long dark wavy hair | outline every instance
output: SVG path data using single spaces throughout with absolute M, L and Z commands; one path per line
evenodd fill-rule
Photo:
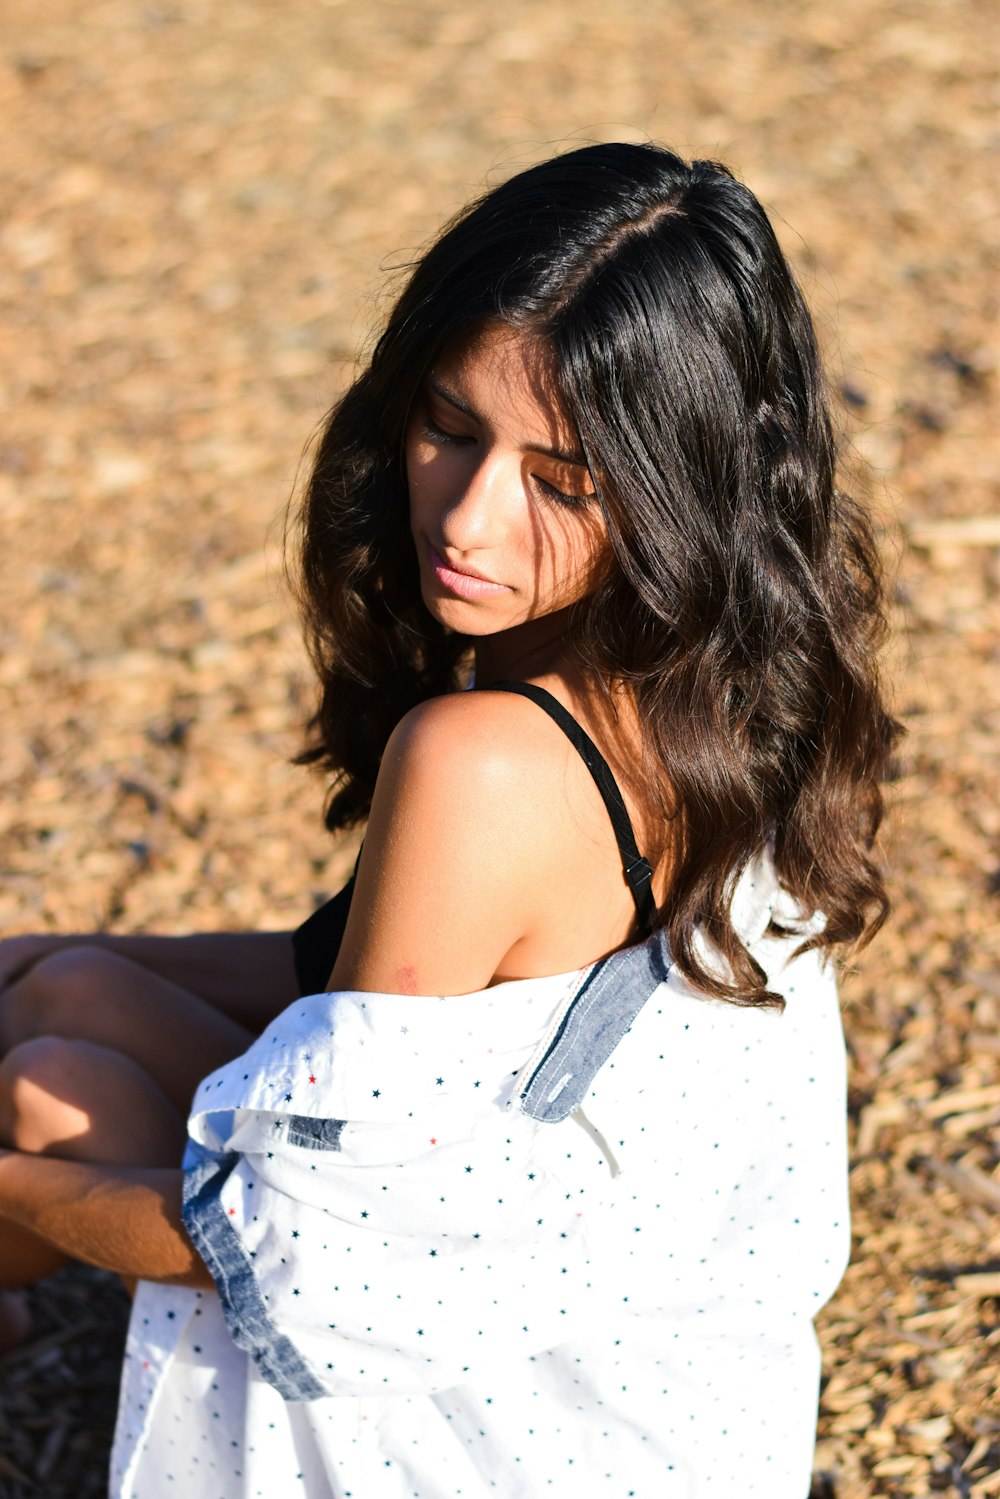
M 753 194 L 719 163 L 684 160 L 654 145 L 606 144 L 575 150 L 520 172 L 456 217 L 414 268 L 363 370 L 324 424 L 301 510 L 301 601 L 322 695 L 301 760 L 333 772 L 326 824 L 341 829 L 366 818 L 384 746 L 396 723 L 415 703 L 458 688 L 469 641 L 437 624 L 421 600 L 402 458 L 404 429 L 423 380 L 444 349 L 490 320 L 542 337 L 553 354 L 555 389 L 586 456 L 616 560 L 605 579 L 575 613 L 579 648 L 597 682 L 623 684 L 632 692 L 644 737 L 644 780 L 666 827 L 673 880 L 660 916 L 677 966 L 703 992 L 751 1005 L 778 1001 L 733 928 L 729 910 L 734 881 L 751 858 L 770 844 L 779 877 L 805 913 L 824 912 L 826 926 L 810 943 L 828 948 L 869 938 L 889 909 L 871 847 L 882 813 L 880 782 L 898 728 L 883 705 L 874 661 L 883 630 L 879 567 L 866 513 L 836 483 L 834 442 L 812 321 L 769 222 Z M 731 983 L 707 970 L 694 939 L 698 927 L 729 961 Z

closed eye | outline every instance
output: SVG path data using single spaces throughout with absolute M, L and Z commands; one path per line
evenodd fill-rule
M 472 434 L 451 432 L 435 423 L 429 414 L 424 414 L 420 423 L 422 433 L 426 439 L 436 446 L 442 447 L 467 445 L 476 442 L 476 437 Z M 592 491 L 581 493 L 563 490 L 542 476 L 536 474 L 532 476 L 535 484 L 545 497 L 556 503 L 569 508 L 577 508 L 587 503 L 592 498 Z
M 474 438 L 467 434 L 461 434 L 449 432 L 433 424 L 429 419 L 425 418 L 421 424 L 423 433 L 432 443 L 442 446 L 459 445 L 474 441 Z
M 549 481 L 535 474 L 535 482 L 546 496 L 561 504 L 571 507 L 577 507 L 586 503 L 590 498 L 590 494 L 571 493 L 560 489 Z

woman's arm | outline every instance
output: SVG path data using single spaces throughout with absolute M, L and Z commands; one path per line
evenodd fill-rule
M 570 971 L 626 943 L 636 915 L 622 872 L 612 824 L 589 771 L 568 740 L 535 705 L 506 694 L 478 691 L 448 695 L 421 704 L 402 719 L 388 742 L 379 771 L 349 915 L 329 986 L 387 992 L 450 995 L 477 991 L 502 978 Z
M 98 1165 L 0 1150 L 0 1220 L 6 1219 L 30 1231 L 73 1258 L 122 1275 L 196 1288 L 211 1288 L 214 1283 L 181 1223 L 181 1170 L 174 1168 L 130 1168 Z
M 539 788 L 545 762 L 529 756 L 510 732 L 511 704 L 488 694 L 468 693 L 434 699 L 410 711 L 391 735 L 380 766 L 345 932 L 330 980 L 331 987 L 414 994 L 451 994 L 476 991 L 486 986 L 536 911 L 544 917 L 545 847 L 550 837 Z

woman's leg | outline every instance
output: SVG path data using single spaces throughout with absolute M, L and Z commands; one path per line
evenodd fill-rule
M 0 1288 L 0 1355 L 21 1344 L 28 1338 L 32 1329 L 32 1319 L 22 1295 L 15 1291 Z
M 30 1284 L 37 1280 L 54 1273 L 68 1262 L 65 1256 L 28 1231 L 0 1219 L 0 1290 L 8 1290 Z M 0 1347 L 3 1340 L 0 1331 Z
M 180 1161 L 185 1135 L 184 1118 L 157 1083 L 132 1060 L 105 1047 L 87 1042 L 44 1037 L 16 1045 L 0 1063 L 0 1145 L 30 1153 L 112 1165 L 176 1166 Z M 26 1284 L 56 1271 L 66 1259 L 43 1240 L 0 1218 L 0 1288 Z M 0 1345 L 4 1336 L 4 1311 L 11 1315 L 12 1302 L 0 1302 Z
M 125 959 L 191 993 L 257 1035 L 299 994 L 291 932 L 209 932 L 170 936 L 147 934 L 27 934 L 0 938 L 0 991 L 8 989 L 44 958 L 82 947 L 97 948 Z
M 13 1048 L 0 1063 L 0 1144 L 23 1152 L 108 1165 L 160 1167 L 179 1165 L 186 1137 L 185 1115 L 174 1105 L 160 1085 L 134 1060 L 109 1047 L 87 1041 L 47 1035 L 24 1042 Z
M 246 1049 L 255 1038 L 252 1033 L 195 995 L 123 957 L 96 947 L 80 946 L 60 950 L 37 962 L 25 975 L 0 994 L 0 1054 L 44 1036 L 89 1042 L 127 1057 L 155 1081 L 175 1109 L 186 1115 L 197 1084 L 208 1074 Z

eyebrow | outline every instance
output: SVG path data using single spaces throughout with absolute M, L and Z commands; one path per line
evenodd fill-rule
M 436 376 L 432 374 L 427 376 L 426 383 L 429 389 L 441 399 L 475 421 L 482 422 L 479 414 Z M 579 450 L 551 448 L 531 443 L 527 445 L 530 451 L 537 452 L 572 467 L 589 468 L 586 457 Z

